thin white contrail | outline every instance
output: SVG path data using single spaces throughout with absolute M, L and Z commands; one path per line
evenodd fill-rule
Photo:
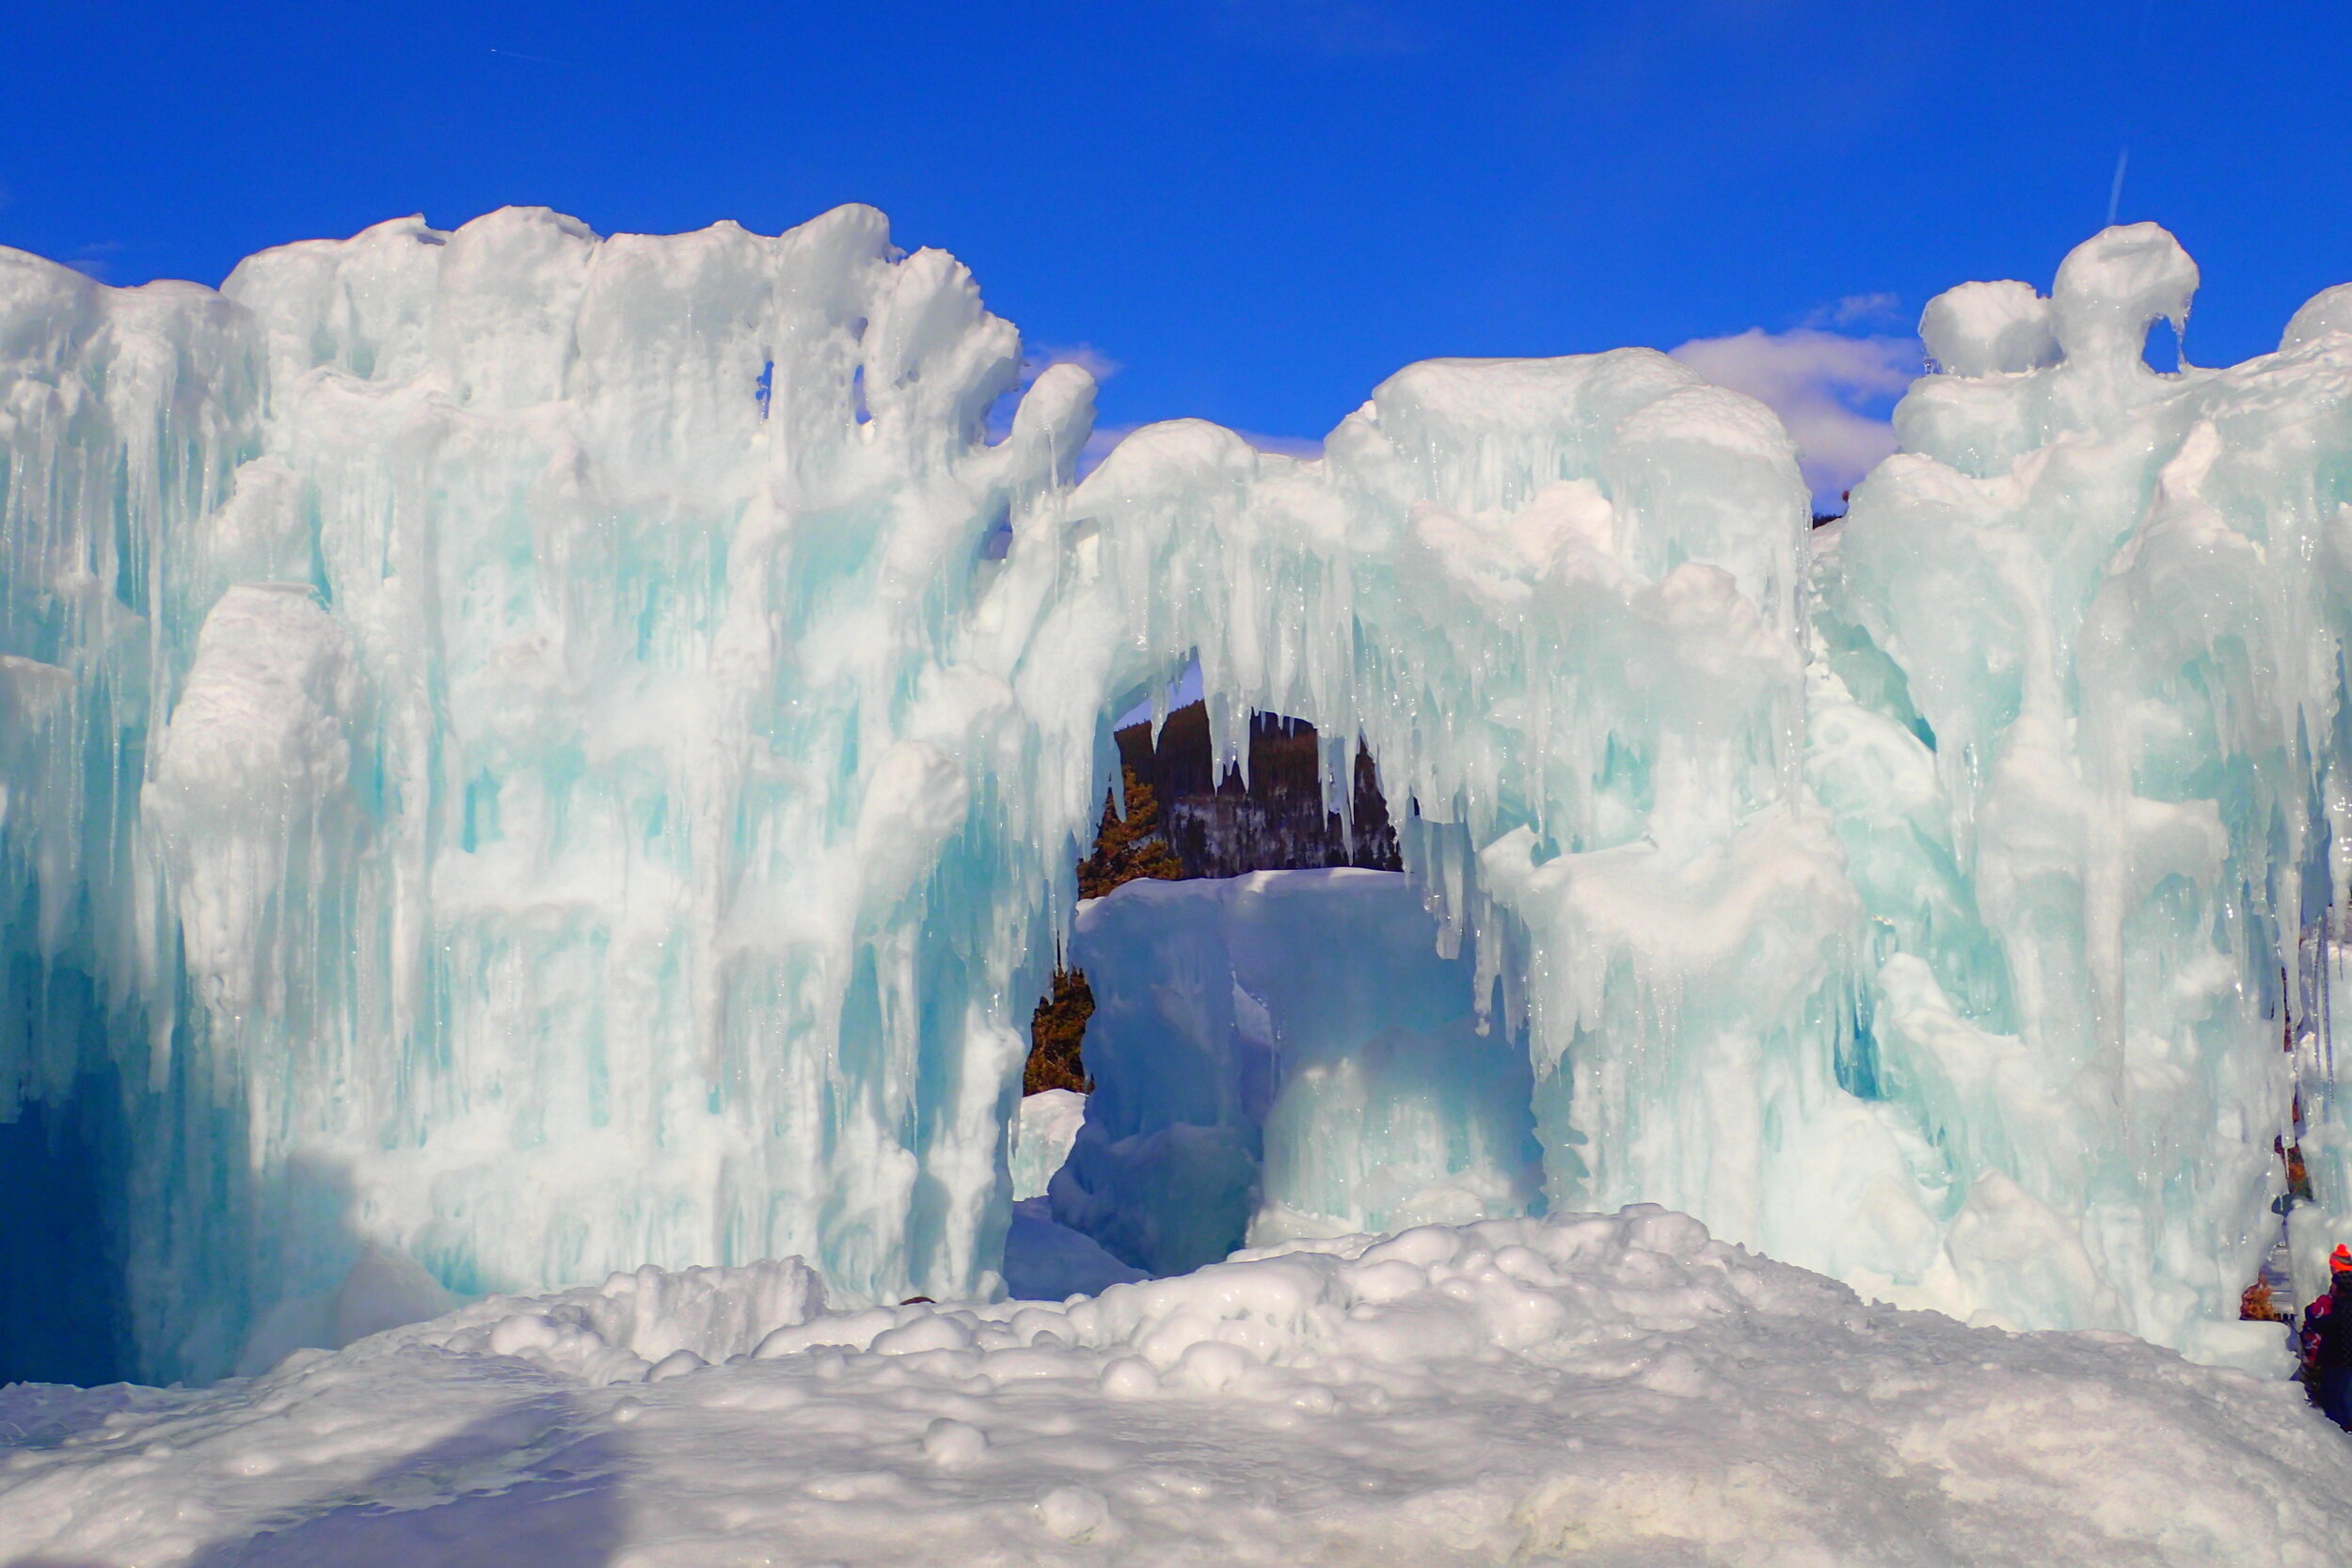
M 2107 226 L 2112 226 L 2117 222 L 2120 207 L 2121 194 L 2123 186 L 2128 160 L 2128 146 L 2120 150 L 2111 186 L 2110 198 L 2106 219 Z

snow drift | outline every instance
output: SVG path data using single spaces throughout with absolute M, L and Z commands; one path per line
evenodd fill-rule
M 0 1418 L 22 1436 L 0 1479 L 0 1534 L 42 1560 L 428 1567 L 499 1560 L 690 1568 L 763 1559 L 841 1563 L 1645 1563 L 1909 1565 L 2329 1568 L 2352 1528 L 2352 1451 L 2288 1385 L 2199 1366 L 2120 1334 L 2012 1334 L 1864 1303 L 1837 1283 L 1714 1241 L 1690 1217 L 1645 1208 L 1305 1243 L 1068 1302 L 826 1311 L 797 1262 L 666 1277 L 649 1270 L 549 1300 L 500 1300 L 205 1390 L 8 1388 Z

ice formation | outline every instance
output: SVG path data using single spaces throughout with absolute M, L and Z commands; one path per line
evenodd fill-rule
M 1830 1280 L 1726 1246 L 1688 1217 L 1650 1208 L 1307 1243 L 1072 1301 L 827 1310 L 798 1267 L 628 1274 L 552 1298 L 498 1300 L 208 1389 L 0 1389 L 0 1427 L 20 1439 L 0 1477 L 0 1538 L 45 1562 L 441 1568 L 508 1561 L 699 1568 L 765 1560 L 860 1564 L 1693 1563 L 1783 1568 L 1788 1564 L 2333 1568 L 2352 1529 L 2352 1449 L 2284 1384 L 2200 1366 L 2121 1334 L 2019 1336 L 1865 1303 Z
M 404 1252 L 457 1292 L 549 1287 L 619 1267 L 809 1256 L 844 1290 L 882 1296 L 983 1291 L 1005 1229 L 1003 1132 L 1060 882 L 1095 777 L 1091 714 L 1072 743 L 1040 725 L 1012 689 L 1021 645 L 990 634 L 986 538 L 1057 497 L 1089 423 L 1089 383 L 1073 368 L 1041 377 L 998 445 L 981 439 L 988 406 L 1017 374 L 1018 341 L 947 256 L 895 251 L 878 213 L 850 207 L 776 239 L 725 225 L 681 238 L 598 237 L 549 212 L 504 210 L 448 235 L 411 220 L 251 258 L 223 286 L 107 290 L 29 256 L 0 256 L 0 629 L 8 1011 L 0 1096 L 62 1098 L 102 1065 L 119 1069 L 139 1130 L 120 1195 L 137 1365 L 151 1377 L 220 1372 L 274 1300 L 332 1293 L 366 1243 Z
M 1051 1188 L 1056 1217 L 1156 1274 L 1183 1273 L 1239 1249 L 1310 1236 L 1373 1233 L 1526 1212 L 1541 1186 L 1526 1053 L 1500 1030 L 1479 1030 L 1468 960 L 1441 958 L 1416 891 L 1397 873 L 1339 869 L 1263 872 L 1227 879 L 1134 881 L 1082 908 L 1070 953 L 1093 990 L 1084 1056 L 1096 1085 L 1073 1147 Z
M 1061 1167 L 1084 1120 L 1088 1096 L 1070 1089 L 1050 1089 L 1023 1097 L 1009 1130 L 1011 1196 L 1016 1202 L 1043 1196 L 1053 1175 Z
M 1094 1294 L 1113 1285 L 1135 1282 L 1150 1277 L 1147 1272 L 1121 1260 L 1090 1236 L 1054 1218 L 1049 1200 L 1042 1196 L 1015 1200 L 1007 1237 L 1002 1272 L 1008 1295 L 1017 1299 L 1061 1300 L 1075 1294 Z
M 1140 430 L 1073 487 L 1092 392 L 1083 370 L 1047 371 L 992 445 L 988 411 L 1015 381 L 1019 343 L 949 257 L 894 249 L 879 214 L 847 207 L 784 235 L 597 236 L 546 211 L 506 210 L 444 234 L 412 219 L 252 257 L 223 286 L 115 289 L 0 251 L 0 1109 L 112 1097 L 125 1132 L 104 1164 L 131 1293 L 127 1354 L 148 1377 L 217 1374 L 278 1306 L 334 1299 L 359 1262 L 397 1252 L 458 1294 L 549 1289 L 612 1270 L 806 1257 L 846 1301 L 993 1294 L 1011 1196 L 1007 1139 L 1027 1012 L 1072 913 L 1071 862 L 1111 771 L 1110 722 L 1198 656 L 1219 755 L 1242 761 L 1253 710 L 1313 722 L 1336 810 L 1368 746 L 1441 964 L 1468 977 L 1466 1066 L 1521 1059 L 1542 1185 L 1493 1185 L 1490 1211 L 1667 1202 L 1730 1236 L 1895 1300 L 2035 1327 L 2122 1327 L 2207 1358 L 2276 1365 L 2276 1331 L 2233 1321 L 2262 1250 L 2297 1094 L 2319 1201 L 2301 1216 L 2305 1249 L 2352 1224 L 2351 1167 L 2326 1027 L 2327 912 L 2343 895 L 2352 313 L 2332 292 L 2297 315 L 2280 352 L 2227 371 L 2148 369 L 2146 326 L 2186 310 L 2196 269 L 2153 225 L 2109 230 L 2069 256 L 2048 299 L 2022 283 L 1965 285 L 1929 306 L 1930 373 L 1898 411 L 1903 448 L 1817 533 L 1788 436 L 1769 412 L 1650 351 L 1407 367 L 1302 462 L 1192 420 Z M 1336 1224 L 1379 1223 L 1384 1196 L 1263 1192 Z M 1409 1140 L 1349 1156 L 1419 1171 L 1463 1169 Z

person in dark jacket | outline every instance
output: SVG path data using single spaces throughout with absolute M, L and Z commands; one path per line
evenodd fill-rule
M 2311 1397 L 2326 1416 L 2352 1431 L 2352 1248 L 2339 1243 L 2330 1257 L 2331 1289 L 2306 1308 L 2302 1339 L 2306 1372 Z

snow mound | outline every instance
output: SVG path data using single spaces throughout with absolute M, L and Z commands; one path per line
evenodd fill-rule
M 680 1375 L 661 1362 L 628 1386 L 604 1352 L 559 1355 L 531 1322 L 564 1324 L 634 1355 L 733 1353 L 768 1316 L 815 1307 L 815 1280 L 800 1263 L 617 1276 L 598 1290 L 483 1305 L 203 1391 L 0 1392 L 0 1432 L 25 1432 L 0 1469 L 0 1535 L 43 1560 L 154 1564 L 589 1562 L 688 1568 L 758 1560 L 817 1563 L 1184 1563 L 2034 1564 L 2335 1564 L 2352 1530 L 2352 1450 L 2285 1385 L 2205 1367 L 2118 1333 L 2014 1334 L 1867 1303 L 1836 1282 L 1718 1242 L 1688 1216 L 1644 1207 L 1300 1243 L 1063 1304 L 926 1305 L 803 1315 L 763 1333 L 749 1358 Z
M 806 1322 L 824 1311 L 823 1281 L 800 1259 L 787 1259 L 728 1268 L 692 1268 L 672 1273 L 649 1266 L 611 1275 L 601 1286 L 529 1298 L 496 1296 L 399 1334 L 403 1341 L 473 1355 L 515 1356 L 596 1385 L 652 1379 L 747 1354 L 772 1331 Z

